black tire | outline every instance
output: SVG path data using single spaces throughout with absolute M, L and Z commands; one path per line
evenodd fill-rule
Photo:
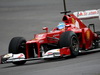
M 98 39 L 94 41 L 95 46 L 93 47 L 96 48 L 100 48 L 100 31 L 99 31 L 94 32 L 98 35 Z
M 9 53 L 17 54 L 20 53 L 24 53 L 25 55 L 25 51 L 26 47 L 25 45 L 26 41 L 23 37 L 16 37 L 12 38 L 12 39 L 9 44 L 8 54 Z M 20 61 L 16 62 L 13 62 L 13 64 L 19 65 L 23 65 L 26 61 Z
M 98 35 L 100 35 L 100 31 L 98 31 L 94 32 Z
M 60 48 L 65 47 L 69 47 L 71 52 L 71 56 L 74 57 L 76 57 L 79 53 L 79 43 L 77 35 L 73 32 L 72 31 L 69 31 L 62 33 L 60 37 L 59 44 Z

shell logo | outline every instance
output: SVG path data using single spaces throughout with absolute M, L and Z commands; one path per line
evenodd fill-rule
M 76 22 L 74 18 L 72 18 L 72 23 L 75 24 L 75 22 Z
M 89 40 L 90 38 L 90 31 L 88 29 L 86 32 L 86 39 Z
M 78 21 L 73 18 L 72 19 L 72 24 L 76 26 L 74 27 L 80 28 Z

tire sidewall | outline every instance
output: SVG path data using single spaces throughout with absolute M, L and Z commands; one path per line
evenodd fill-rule
M 16 37 L 12 38 L 12 39 L 9 44 L 8 54 L 9 53 L 17 54 L 20 53 L 25 53 L 25 50 L 22 50 L 22 52 L 19 48 L 20 44 L 22 43 L 26 43 L 26 40 L 22 37 Z
M 71 55 L 75 57 L 76 56 L 79 54 L 79 42 L 76 35 L 72 35 L 71 40 L 70 48 L 71 52 Z M 76 52 L 75 50 L 72 46 L 72 42 L 73 38 L 77 41 L 78 45 Z
M 59 44 L 60 48 L 65 47 L 69 47 L 71 52 L 71 56 L 76 57 L 79 53 L 79 43 L 77 35 L 73 32 L 72 31 L 68 31 L 63 33 L 62 33 L 60 37 Z M 76 39 L 78 43 L 78 50 L 76 52 L 72 47 L 72 39 L 73 37 L 76 38 Z

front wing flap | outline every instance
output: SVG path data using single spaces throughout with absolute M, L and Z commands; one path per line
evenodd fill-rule
M 25 59 L 25 55 L 23 53 L 15 54 L 10 53 L 0 56 L 0 62 L 1 64 L 6 63 L 14 62 L 19 61 L 24 61 Z

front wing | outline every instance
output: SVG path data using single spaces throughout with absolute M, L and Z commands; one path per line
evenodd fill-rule
M 59 49 L 54 49 L 50 50 L 45 53 L 44 54 L 42 57 L 30 58 L 26 59 L 24 54 L 23 53 L 15 54 L 10 53 L 2 55 L 1 57 L 0 55 L 0 63 L 2 64 L 6 63 L 10 63 L 22 61 L 26 61 L 37 60 L 47 59 L 60 57 L 69 56 L 70 56 L 70 49 L 66 47 Z

